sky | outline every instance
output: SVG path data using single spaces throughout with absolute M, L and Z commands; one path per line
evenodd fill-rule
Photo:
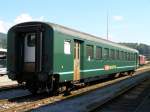
M 108 39 L 115 42 L 123 42 L 142 43 L 150 45 L 150 0 L 4 0 L 0 2 L 0 32 L 7 33 L 8 29 L 14 25 L 22 22 L 33 21 L 42 21 L 55 23 L 84 32 L 97 36 L 102 38 L 107 39 L 107 16 L 108 18 Z

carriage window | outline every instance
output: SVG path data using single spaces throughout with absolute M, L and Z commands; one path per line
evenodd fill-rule
M 35 46 L 35 33 L 31 33 L 33 34 L 27 34 L 27 44 L 30 48 L 31 47 Z
M 116 59 L 119 59 L 119 50 L 117 50 L 116 53 Z
M 127 60 L 127 52 L 125 52 L 125 60 Z
M 89 59 L 93 59 L 93 46 L 91 45 L 86 45 L 86 54 L 89 61 L 91 60 Z
M 130 53 L 128 53 L 128 61 L 130 61 Z
M 126 60 L 126 54 L 127 53 L 123 52 L 123 60 Z
M 96 47 L 96 59 L 101 59 L 102 57 L 102 48 L 100 47 Z
M 122 50 L 120 53 L 120 59 L 123 60 L 123 54 L 124 54 Z
M 104 48 L 104 58 L 107 59 L 109 58 L 109 49 L 108 48 Z
M 116 50 L 112 49 L 110 51 L 110 57 L 111 59 L 115 59 L 115 51 Z
M 134 60 L 137 60 L 137 54 L 135 52 L 134 56 Z
M 64 40 L 64 53 L 67 54 L 71 54 L 71 44 L 70 46 L 71 42 L 70 40 L 66 40 L 65 42 Z
M 130 53 L 130 61 L 132 61 L 132 53 Z
M 131 61 L 133 61 L 133 54 L 131 52 Z
M 126 58 L 127 56 L 127 62 L 129 58 L 129 53 L 127 52 Z

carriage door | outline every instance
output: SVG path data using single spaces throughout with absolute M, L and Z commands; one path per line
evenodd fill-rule
M 80 43 L 78 41 L 74 41 L 74 80 L 80 80 Z
M 35 70 L 35 40 L 36 34 L 34 33 L 27 33 L 25 34 L 24 45 L 24 71 L 29 72 L 34 72 Z
M 24 71 L 27 72 L 40 72 L 42 68 L 42 32 L 38 32 L 34 33 L 26 33 L 24 41 Z

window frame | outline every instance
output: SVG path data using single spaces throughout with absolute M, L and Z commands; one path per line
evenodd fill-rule
M 96 48 L 95 53 L 96 51 L 95 56 L 95 57 L 97 60 L 101 60 L 102 58 L 102 47 L 98 46 L 94 47 Z M 100 49 L 100 52 L 97 52 L 98 49 Z M 96 54 L 101 53 L 98 55 Z M 99 56 L 99 57 L 98 58 L 98 56 Z
M 120 56 L 119 50 L 116 50 L 116 52 L 115 56 L 118 61 L 120 59 L 119 54 Z
M 115 50 L 114 49 L 110 49 L 110 59 L 115 59 Z
M 110 58 L 109 53 L 109 48 L 104 48 L 104 55 L 103 53 L 104 59 L 109 59 Z M 105 54 L 106 53 L 108 54 Z
M 89 59 L 89 56 L 90 56 L 90 61 L 91 59 L 94 59 L 94 46 L 89 44 L 86 44 L 86 58 Z M 91 54 L 90 55 L 88 54 L 90 52 L 88 51 L 89 50 L 89 48 L 87 49 L 87 47 L 91 47 L 92 49 L 90 49 L 91 51 L 90 50 Z M 92 55 L 91 55 L 92 54 Z

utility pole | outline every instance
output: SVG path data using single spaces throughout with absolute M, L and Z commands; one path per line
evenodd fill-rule
M 107 40 L 109 40 L 109 12 L 107 10 L 107 21 L 106 26 L 107 24 L 106 32 Z

